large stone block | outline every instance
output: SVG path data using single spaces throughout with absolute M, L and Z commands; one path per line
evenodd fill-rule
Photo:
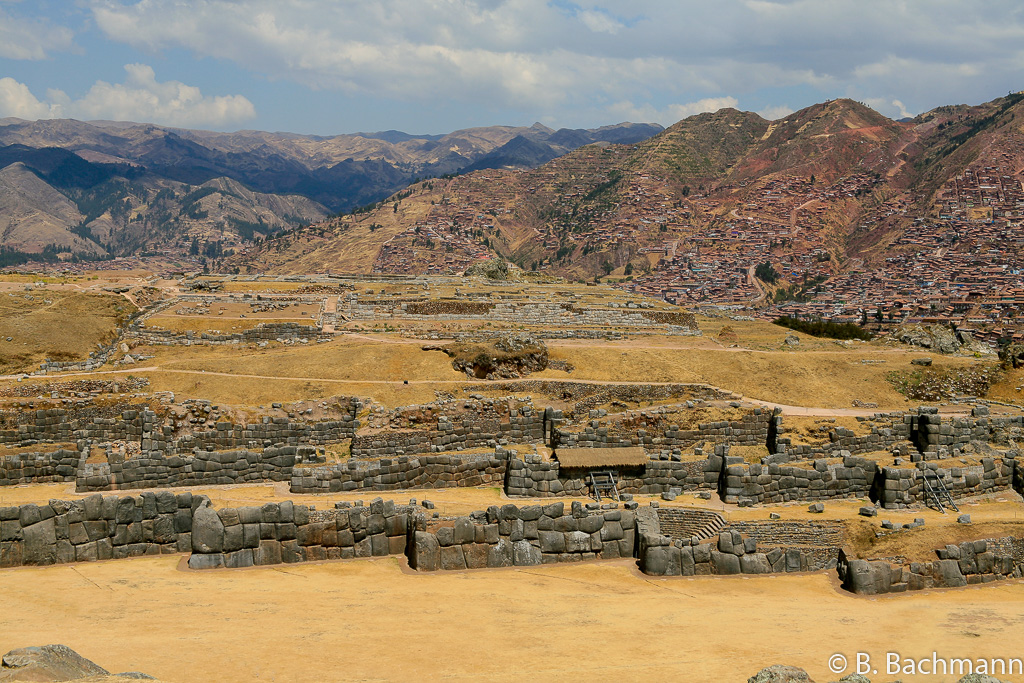
M 561 553 L 566 551 L 565 534 L 554 531 L 539 531 L 540 549 L 542 553 Z
M 466 569 L 466 564 L 463 549 L 461 545 L 454 545 L 440 548 L 440 567 L 444 570 L 459 570 Z
M 516 566 L 533 566 L 542 564 L 542 554 L 539 548 L 535 547 L 525 540 L 513 542 L 513 561 Z
M 49 565 L 57 562 L 57 542 L 54 519 L 50 518 L 22 528 L 23 540 L 23 563 L 27 565 Z
M 741 574 L 740 557 L 731 553 L 725 553 L 717 551 L 712 551 L 711 556 L 711 563 L 714 569 L 714 574 L 725 575 Z
M 224 533 L 225 529 L 220 517 L 214 509 L 207 502 L 194 511 L 192 525 L 192 548 L 194 553 L 218 553 L 223 551 L 224 545 Z

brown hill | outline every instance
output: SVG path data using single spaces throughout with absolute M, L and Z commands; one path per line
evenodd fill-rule
M 650 272 L 667 255 L 718 232 L 725 221 L 791 228 L 791 235 L 774 246 L 770 256 L 785 259 L 789 251 L 826 264 L 815 270 L 828 274 L 881 258 L 918 216 L 936 212 L 937 193 L 952 178 L 972 166 L 1005 168 L 1012 176 L 1024 169 L 1020 109 L 1023 96 L 1012 96 L 974 107 L 941 108 L 909 122 L 896 122 L 851 99 L 819 103 L 774 122 L 731 109 L 691 117 L 636 145 L 589 145 L 529 171 L 479 171 L 448 181 L 417 185 L 383 203 L 375 211 L 293 233 L 233 262 L 242 268 L 288 272 L 326 266 L 388 272 L 456 272 L 495 253 L 520 265 L 574 278 Z

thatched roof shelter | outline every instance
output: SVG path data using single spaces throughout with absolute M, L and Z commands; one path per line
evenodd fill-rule
M 558 448 L 553 455 L 562 469 L 598 469 L 643 467 L 648 464 L 649 459 L 642 447 L 620 447 L 616 448 Z

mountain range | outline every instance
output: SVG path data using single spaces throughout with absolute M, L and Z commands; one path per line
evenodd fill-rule
M 58 120 L 25 121 L 11 118 L 0 120 L 0 250 L 26 258 L 39 253 L 88 258 L 188 249 L 217 256 L 280 230 L 322 221 L 331 214 L 377 201 L 416 179 L 488 167 L 534 167 L 579 146 L 596 142 L 634 143 L 662 130 L 657 124 L 622 124 L 590 130 L 553 130 L 540 124 L 529 127 L 500 126 L 462 130 L 445 135 L 412 135 L 398 131 L 331 136 L 317 136 L 249 131 L 222 133 L 121 122 Z

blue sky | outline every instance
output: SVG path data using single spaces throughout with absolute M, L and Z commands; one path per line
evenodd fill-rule
M 692 114 L 732 106 L 774 119 L 824 99 L 851 96 L 894 118 L 919 113 L 941 104 L 978 103 L 1024 88 L 1024 6 L 1017 0 L 857 0 L 718 0 L 711 2 L 660 0 L 605 1 L 479 0 L 0 0 L 0 117 L 129 120 L 216 130 L 257 129 L 322 134 L 398 129 L 414 133 L 441 133 L 472 126 L 546 124 L 553 127 L 592 127 L 624 121 L 652 121 L 667 125 Z

